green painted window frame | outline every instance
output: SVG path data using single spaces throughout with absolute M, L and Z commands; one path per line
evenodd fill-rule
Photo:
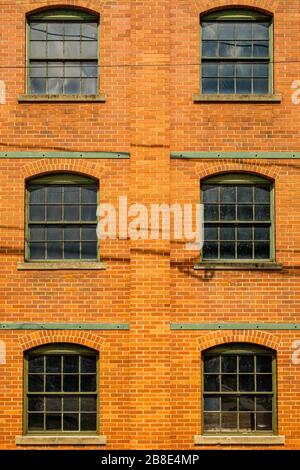
M 232 172 L 234 173 L 225 173 L 205 178 L 200 181 L 200 200 L 203 205 L 203 193 L 202 189 L 205 184 L 227 185 L 251 185 L 260 184 L 269 185 L 270 189 L 270 259 L 264 259 L 252 258 L 248 259 L 236 258 L 229 259 L 211 258 L 212 259 L 203 258 L 202 251 L 201 252 L 199 261 L 204 264 L 212 264 L 210 263 L 219 264 L 238 264 L 261 263 L 266 263 L 275 262 L 275 186 L 274 181 L 258 175 L 256 174 Z M 247 223 L 247 221 L 243 221 L 239 222 L 232 222 L 237 224 L 240 223 Z M 217 224 L 220 222 L 214 222 Z
M 99 411 L 100 413 L 100 402 L 99 398 L 100 376 L 99 370 L 100 364 L 100 357 L 99 352 L 91 348 L 75 344 L 57 343 L 52 343 L 30 349 L 24 353 L 24 387 L 23 410 L 23 435 L 38 435 L 42 436 L 45 435 L 49 436 L 54 435 L 64 436 L 93 435 L 97 436 L 100 432 Z M 90 355 L 96 357 L 96 391 L 91 394 L 97 395 L 96 414 L 96 431 L 30 431 L 28 429 L 28 396 L 31 392 L 28 392 L 28 362 L 29 356 L 52 355 L 76 355 L 80 356 L 81 355 Z M 80 396 L 91 393 L 89 392 L 79 392 L 77 395 Z M 47 396 L 47 392 L 35 392 L 38 394 Z M 57 395 L 62 396 L 66 393 L 57 391 Z M 68 392 L 72 395 L 76 395 L 74 392 Z M 52 396 L 56 394 L 56 392 L 52 392 Z
M 33 21 L 67 21 L 83 21 L 81 22 L 97 21 L 98 26 L 97 29 L 97 96 L 100 92 L 100 15 L 95 12 L 93 14 L 86 11 L 75 8 L 60 8 L 52 9 L 50 8 L 34 14 L 27 14 L 26 17 L 26 85 L 26 95 L 31 96 L 40 96 L 39 94 L 30 94 L 30 22 Z M 48 94 L 44 94 L 41 96 L 52 96 Z M 79 96 L 70 94 L 69 96 Z M 66 95 L 58 95 L 62 97 Z
M 255 344 L 245 343 L 226 343 L 221 345 L 212 347 L 201 352 L 201 379 L 202 383 L 201 398 L 201 425 L 202 435 L 207 436 L 218 436 L 222 435 L 243 436 L 253 436 L 278 435 L 278 426 L 277 417 L 278 413 L 277 406 L 277 355 L 275 350 Z M 272 431 L 257 431 L 257 430 L 249 432 L 221 432 L 223 431 L 215 432 L 204 431 L 204 395 L 209 394 L 222 396 L 222 392 L 204 392 L 204 360 L 206 356 L 243 355 L 257 355 L 255 354 L 271 356 L 272 358 L 272 384 L 273 388 L 272 393 Z M 257 395 L 257 392 L 245 392 L 245 395 Z M 228 395 L 234 395 L 234 393 L 228 392 Z M 267 393 L 261 392 L 262 395 Z M 239 395 L 238 391 L 235 395 Z
M 273 18 L 272 14 L 268 14 L 255 10 L 248 9 L 224 9 L 214 12 L 206 14 L 204 13 L 200 15 L 200 88 L 200 94 L 203 94 L 202 85 L 202 65 L 203 61 L 202 54 L 202 22 L 205 21 L 262 21 L 269 22 L 269 57 L 261 60 L 269 60 L 269 90 L 267 95 L 273 95 L 274 93 L 274 41 L 274 33 Z M 239 60 L 247 62 L 247 60 L 251 61 L 251 58 L 236 58 L 237 63 Z M 212 61 L 219 61 L 221 58 L 211 58 Z M 217 95 L 204 93 L 205 96 L 219 96 Z M 252 94 L 248 96 L 267 96 L 263 94 L 260 95 Z M 223 94 L 221 96 L 230 96 L 232 95 Z M 236 92 L 233 96 L 240 96 Z M 233 58 L 228 58 L 229 62 Z
M 98 185 L 97 196 L 97 207 L 99 206 L 100 200 L 100 182 L 96 179 L 73 173 L 61 173 L 49 174 L 44 176 L 36 177 L 27 180 L 25 184 L 25 239 L 24 241 L 25 245 L 24 249 L 26 262 L 35 263 L 57 263 L 92 262 L 90 263 L 100 262 L 100 239 L 97 237 L 97 259 L 31 259 L 30 256 L 29 243 L 30 239 L 29 230 L 29 207 L 30 209 L 29 199 L 30 193 L 28 189 L 29 185 L 39 185 L 43 184 L 47 185 L 68 184 L 75 185 L 73 184 L 88 185 Z

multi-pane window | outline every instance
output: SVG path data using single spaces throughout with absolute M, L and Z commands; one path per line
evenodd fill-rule
M 51 346 L 30 350 L 26 357 L 25 400 L 26 432 L 31 433 L 54 433 L 97 432 L 97 402 L 98 398 L 97 383 L 97 366 L 98 356 L 96 352 L 87 348 L 72 348 L 66 345 Z
M 225 260 L 245 261 L 250 260 L 266 261 L 272 259 L 273 244 L 272 235 L 272 187 L 271 182 L 262 178 L 244 174 L 232 174 L 209 178 L 202 185 L 202 201 L 204 205 L 204 244 L 202 254 L 202 260 Z
M 97 94 L 98 90 L 98 18 L 92 15 L 72 10 L 66 11 L 57 10 L 28 17 L 28 34 L 29 38 L 28 55 L 28 65 L 29 69 L 28 80 L 28 93 L 33 94 Z
M 27 185 L 27 221 L 26 256 L 30 261 L 41 260 L 49 261 L 58 260 L 97 260 L 98 255 L 96 230 L 97 226 L 97 202 L 98 184 L 93 180 L 78 175 L 58 174 L 39 178 L 29 181 Z
M 203 353 L 203 433 L 234 433 L 238 432 L 243 433 L 264 433 L 276 432 L 276 424 L 275 420 L 276 410 L 274 383 L 275 373 L 275 354 L 270 350 L 258 347 L 250 348 L 242 344 L 225 347 L 218 347 Z
M 258 15 L 251 12 L 236 14 L 230 11 L 217 14 L 208 15 L 202 18 L 201 23 L 202 50 L 201 54 L 202 60 L 202 94 L 267 94 L 272 92 L 270 83 L 272 79 L 271 58 L 272 53 L 270 37 L 271 22 L 267 16 Z

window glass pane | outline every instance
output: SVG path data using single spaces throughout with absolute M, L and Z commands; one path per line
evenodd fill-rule
M 44 427 L 44 416 L 41 412 L 40 414 L 34 413 L 29 413 L 28 416 L 28 430 L 33 431 L 42 431 Z
M 241 205 L 237 207 L 237 216 L 238 220 L 246 221 L 249 220 L 253 220 L 253 206 L 243 205 Z
M 237 246 L 237 258 L 240 259 L 252 259 L 253 257 L 253 247 L 252 243 L 238 243 Z
M 63 62 L 49 62 L 48 65 L 48 77 L 61 78 L 64 76 L 64 69 Z
M 269 55 L 269 43 L 266 41 L 257 41 L 253 43 L 253 56 L 256 57 L 268 57 Z
M 234 65 L 232 64 L 224 63 L 220 63 L 219 68 L 219 73 L 220 77 L 234 77 Z
M 255 240 L 261 240 L 268 241 L 270 237 L 270 228 L 269 226 L 259 225 L 255 227 L 254 228 L 254 236 Z
M 30 92 L 33 94 L 42 94 L 46 93 L 46 79 L 36 78 L 31 78 L 30 81 Z
M 47 206 L 47 220 L 50 221 L 60 221 L 62 218 L 62 207 L 60 206 L 55 205 L 51 206 Z
M 239 375 L 239 390 L 243 392 L 254 391 L 254 375 Z
M 62 187 L 53 185 L 54 186 L 49 186 L 47 190 L 47 202 L 50 203 L 61 203 L 62 201 Z
M 78 242 L 65 242 L 64 245 L 64 258 L 67 259 L 80 259 L 80 243 Z
M 257 242 L 254 246 L 255 254 L 255 258 L 258 259 L 269 259 L 270 257 L 270 244 L 267 242 L 260 242 L 262 243 Z
M 74 225 L 70 225 L 72 226 L 66 226 L 64 230 L 64 240 L 67 241 L 79 241 L 80 239 L 80 226 Z M 81 229 L 83 230 L 86 228 L 84 227 Z
M 63 400 L 63 406 L 64 411 L 79 411 L 79 397 L 77 396 L 65 396 Z
M 46 375 L 46 392 L 60 392 L 61 390 L 61 375 Z
M 65 41 L 64 46 L 64 57 L 70 59 L 75 59 L 80 57 L 80 42 L 74 41 Z
M 204 390 L 208 392 L 211 391 L 220 391 L 220 380 L 218 375 L 205 375 L 204 378 Z
M 30 227 L 30 241 L 44 241 L 45 239 L 45 228 L 42 226 L 37 226 L 35 225 Z
M 82 187 L 82 194 L 81 196 L 82 200 L 82 204 L 97 204 L 97 188 L 95 187 Z
M 30 39 L 33 40 L 40 40 L 44 41 L 46 40 L 47 24 L 48 23 L 44 23 L 32 22 L 30 26 Z
M 48 396 L 47 398 L 46 396 L 46 411 L 57 411 L 57 412 L 61 411 L 62 407 L 62 401 L 61 397 L 52 396 Z
M 40 412 L 44 411 L 44 397 L 42 396 L 34 396 L 28 398 L 28 410 L 31 411 L 40 411 Z
M 253 82 L 253 93 L 260 94 L 267 94 L 269 91 L 269 83 L 268 79 L 254 79 Z
M 239 78 L 250 78 L 251 80 L 252 72 L 252 65 L 248 63 L 237 63 L 236 68 L 236 76 Z
M 61 22 L 49 22 L 48 25 L 48 41 L 61 41 L 63 40 L 64 28 L 64 24 Z
M 97 239 L 96 226 L 88 227 L 84 227 L 83 225 L 82 230 L 82 238 L 83 240 L 92 241 L 97 241 Z
M 48 93 L 51 94 L 62 94 L 63 92 L 63 88 L 64 80 L 60 78 L 49 78 L 48 81 Z
M 226 392 L 233 391 L 237 391 L 237 376 L 235 375 L 222 375 L 221 382 L 221 391 Z
M 242 395 L 239 399 L 239 410 L 242 411 L 254 411 L 255 407 L 255 397 L 250 395 L 249 396 Z
M 256 368 L 257 372 L 266 373 L 271 373 L 272 371 L 272 356 L 266 356 L 262 355 L 256 357 Z
M 44 372 L 44 356 L 33 356 L 28 359 L 28 371 L 37 373 L 40 372 Z
M 81 356 L 81 373 L 96 373 L 96 357 L 94 356 Z
M 40 374 L 29 374 L 28 377 L 28 391 L 31 392 L 43 392 L 44 390 L 44 376 Z
M 211 79 L 204 78 L 206 79 L 202 79 L 202 92 L 208 94 L 217 94 L 218 92 L 218 80 L 209 78 Z
M 61 415 L 59 414 L 55 414 L 51 413 L 46 415 L 46 430 L 61 430 Z
M 45 247 L 44 243 L 32 243 L 31 241 L 30 246 L 30 259 L 34 260 L 37 259 L 45 259 Z
M 254 372 L 254 356 L 247 355 L 245 356 L 240 356 L 239 359 L 239 371 L 242 372 Z
M 255 206 L 255 220 L 260 221 L 269 220 L 270 218 L 270 206 L 268 205 L 259 205 Z
M 98 75 L 97 70 L 98 68 L 96 63 L 87 62 L 83 62 L 82 65 L 82 77 L 95 77 L 95 79 Z
M 69 221 L 78 221 L 79 219 L 79 206 L 72 205 L 68 205 L 64 207 L 64 220 Z
M 207 431 L 215 432 L 220 430 L 220 413 L 215 413 L 209 412 L 211 413 L 204 413 L 204 429 Z
M 221 407 L 222 411 L 237 411 L 237 397 L 234 395 L 229 395 L 225 396 L 222 396 L 221 399 Z
M 97 92 L 97 79 L 95 78 L 91 78 L 87 79 L 83 79 L 82 82 L 82 90 L 81 90 L 83 94 L 96 94 Z
M 81 391 L 83 392 L 87 392 L 96 391 L 96 375 L 94 374 L 88 374 L 86 375 L 80 376 L 80 383 Z
M 47 258 L 50 259 L 62 259 L 62 244 L 59 242 L 55 243 L 51 242 L 48 242 L 47 247 Z
M 61 241 L 62 239 L 62 227 L 56 226 L 48 226 L 47 229 L 47 240 L 50 241 Z
M 78 392 L 79 390 L 79 376 L 77 375 L 64 375 L 63 378 L 63 391 L 66 392 Z
M 220 370 L 220 357 L 218 356 L 207 356 L 205 357 L 204 358 L 204 371 L 207 372 L 211 372 L 218 373 Z
M 236 190 L 235 186 L 221 186 L 220 189 L 220 200 L 222 204 L 227 203 L 235 203 L 236 201 Z
M 272 430 L 272 413 L 257 413 L 256 418 L 256 426 L 257 430 L 264 431 Z
M 221 42 L 220 41 L 219 50 L 219 56 L 222 57 L 235 57 L 236 54 L 235 41 L 227 41 L 229 40 Z
M 45 219 L 45 207 L 41 205 L 37 205 L 35 206 L 30 206 L 29 213 L 29 219 L 32 221 L 44 221 Z
M 218 231 L 217 227 L 213 226 L 205 226 L 204 229 L 204 239 L 207 240 L 217 240 L 218 238 Z
M 237 428 L 237 413 L 233 413 L 223 412 L 221 418 L 221 426 L 223 431 L 227 430 L 229 431 L 233 430 Z
M 96 205 L 92 205 L 88 206 L 82 206 L 81 209 L 81 217 L 82 221 L 95 221 L 97 220 L 96 213 L 97 208 Z
M 256 22 L 254 23 L 253 24 L 253 39 L 258 40 L 266 40 L 266 42 L 269 38 L 269 23 L 266 23 Z
M 218 201 L 218 186 L 204 186 L 202 190 L 203 198 L 203 202 L 208 203 L 217 203 Z
M 91 59 L 96 59 L 98 54 L 97 47 L 97 42 L 86 41 L 81 43 L 81 58 L 86 59 L 90 58 Z
M 236 35 L 235 37 L 239 40 L 251 40 L 252 38 L 252 22 L 237 22 L 236 25 Z
M 45 201 L 45 188 L 42 186 L 34 186 L 29 189 L 29 196 L 30 204 L 43 204 Z
M 236 82 L 236 93 L 241 94 L 251 94 L 252 90 L 252 84 L 251 79 L 237 79 Z
M 37 62 L 39 63 L 32 62 L 30 65 L 30 77 L 45 77 L 47 76 L 46 67 L 46 62 Z
M 220 407 L 220 401 L 219 397 L 211 396 L 207 396 L 205 397 L 204 398 L 204 410 L 207 411 L 219 411 Z
M 217 259 L 218 257 L 218 244 L 216 243 L 205 243 L 202 251 L 204 260 L 205 259 Z
M 47 43 L 43 41 L 34 41 L 30 43 L 30 57 L 31 59 L 46 58 L 46 45 Z
M 237 239 L 240 240 L 252 240 L 252 227 L 250 226 L 245 226 L 241 225 L 237 227 Z
M 81 400 L 81 411 L 96 411 L 97 409 L 97 405 L 96 396 L 89 396 L 85 397 L 82 397 Z
M 218 55 L 218 45 L 217 41 L 204 41 L 206 40 L 202 41 L 202 56 L 205 57 L 217 57 Z
M 212 40 L 216 40 L 218 37 L 218 31 L 217 33 L 218 28 L 218 24 L 216 23 L 202 23 L 202 38 L 205 39 Z
M 63 427 L 65 431 L 71 430 L 69 431 L 75 431 L 79 430 L 79 414 L 71 413 L 64 413 L 63 418 Z
M 220 240 L 235 240 L 235 227 L 230 225 L 228 226 L 221 226 L 220 229 Z
M 259 411 L 272 411 L 272 396 L 270 395 L 265 395 L 260 396 L 257 396 L 256 399 L 256 410 Z
M 82 249 L 81 258 L 84 259 L 96 259 L 97 257 L 97 243 L 95 242 L 91 242 L 89 243 L 82 243 Z
M 83 40 L 96 41 L 97 39 L 97 32 L 98 30 L 97 25 L 98 27 L 97 23 L 83 23 L 82 26 L 82 38 Z
M 252 45 L 251 41 L 244 41 L 240 40 L 236 42 L 236 57 L 251 57 L 252 55 Z
M 239 413 L 239 431 L 242 432 L 247 432 L 254 431 L 255 429 L 255 422 L 254 413 L 247 413 L 243 412 L 245 413 Z
M 225 355 L 221 357 L 221 361 L 222 373 L 236 372 L 237 370 L 237 356 L 229 356 Z
M 73 356 L 69 355 L 71 356 L 64 356 L 64 372 L 67 373 L 78 373 L 79 371 L 79 356 Z
M 237 188 L 237 202 L 240 203 L 245 203 L 252 204 L 253 202 L 253 187 L 251 186 L 238 185 Z
M 63 42 L 55 41 L 49 41 L 47 44 L 48 52 L 47 57 L 51 59 L 60 59 L 64 57 L 63 50 Z
M 64 93 L 67 94 L 79 94 L 80 92 L 80 78 L 66 78 L 64 82 Z
M 79 186 L 75 186 L 69 185 L 71 186 L 65 186 L 64 189 L 64 202 L 67 203 L 79 203 L 80 201 L 80 188 Z
M 235 205 L 221 205 L 220 208 L 220 219 L 223 220 L 235 220 L 236 216 L 235 215 Z
M 219 39 L 234 39 L 235 35 L 234 33 L 235 31 L 235 24 L 231 22 L 227 22 L 221 23 L 220 21 L 219 26 Z
M 268 187 L 260 186 L 256 186 L 255 189 L 255 203 L 269 203 L 270 201 L 270 188 Z
M 80 39 L 80 32 L 81 26 L 79 23 L 69 22 L 71 23 L 66 22 L 65 25 L 65 39 L 68 40 L 75 40 L 79 41 Z
M 49 355 L 50 356 L 46 356 L 46 373 L 54 373 L 61 372 L 61 356 Z
M 96 417 L 97 415 L 94 413 L 81 413 L 81 417 L 80 415 L 81 421 L 81 430 L 84 431 L 92 430 L 96 430 L 97 426 Z
M 267 78 L 269 74 L 269 64 L 265 63 L 259 63 L 257 64 L 253 64 L 253 76 L 256 77 L 265 77 Z
M 208 63 L 203 63 L 202 66 L 202 76 L 205 77 L 214 77 L 214 78 L 218 76 L 218 67 L 216 63 L 212 64 Z

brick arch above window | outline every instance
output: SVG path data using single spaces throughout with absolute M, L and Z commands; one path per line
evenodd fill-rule
M 236 331 L 232 330 L 225 333 L 220 331 L 210 332 L 202 336 L 198 337 L 198 347 L 201 352 L 205 351 L 207 349 L 224 344 L 233 343 L 249 343 L 253 345 L 258 345 L 275 350 L 276 352 L 279 348 L 281 343 L 281 339 L 278 335 L 271 334 L 268 332 L 251 330 L 251 331 L 246 330 Z
M 22 177 L 26 180 L 44 175 L 48 173 L 61 173 L 63 172 L 78 173 L 88 177 L 99 179 L 105 177 L 107 173 L 107 169 L 105 166 L 98 163 L 92 163 L 84 161 L 65 160 L 63 161 L 59 159 L 48 159 L 46 160 L 42 159 L 37 161 L 31 162 L 22 167 L 21 170 Z
M 245 2 L 233 2 L 230 0 L 205 0 L 207 1 L 194 0 L 194 4 L 196 11 L 202 14 L 211 13 L 218 10 L 227 9 L 245 9 L 243 10 L 252 9 L 267 14 L 272 14 L 276 12 L 279 6 L 279 0 L 248 0 Z
M 251 161 L 239 160 L 231 161 L 233 160 L 227 160 L 218 161 L 215 160 L 211 161 L 206 161 L 205 166 L 201 165 L 197 174 L 200 180 L 219 174 L 234 173 L 241 173 L 252 174 L 264 178 L 275 181 L 277 177 L 286 171 L 285 166 L 277 165 L 272 165 L 272 168 L 268 161 L 255 162 Z
M 49 344 L 58 343 L 67 343 L 71 345 L 80 346 L 85 346 L 94 350 L 99 351 L 103 350 L 105 340 L 102 336 L 94 334 L 90 332 L 80 331 L 40 331 L 32 333 L 23 336 L 19 339 L 19 343 L 22 350 L 24 352 L 33 348 Z

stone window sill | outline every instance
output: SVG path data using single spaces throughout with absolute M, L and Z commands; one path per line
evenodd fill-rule
M 106 436 L 96 435 L 98 436 L 92 435 L 69 436 L 53 435 L 44 436 L 40 435 L 36 436 L 34 435 L 28 435 L 24 436 L 16 436 L 16 445 L 106 445 Z
M 100 262 L 84 262 L 86 261 L 79 262 L 75 262 L 69 261 L 71 262 L 18 262 L 17 267 L 18 270 L 103 270 L 107 269 L 106 263 Z
M 260 102 L 265 102 L 280 103 L 282 100 L 282 94 L 253 95 L 247 95 L 225 94 L 194 94 L 193 99 L 194 103 L 209 102 L 253 102 L 251 103 Z
M 249 435 L 242 435 L 238 436 L 226 435 L 213 436 L 196 435 L 194 438 L 194 445 L 219 445 L 217 444 L 228 445 L 281 445 L 285 444 L 285 436 L 275 435 L 257 435 L 253 436 Z
M 36 94 L 34 95 L 19 95 L 18 102 L 106 102 L 106 98 L 105 94 L 91 95 L 41 95 Z
M 260 262 L 230 263 L 224 263 L 220 262 L 216 263 L 210 262 L 199 262 L 194 264 L 194 270 L 281 270 L 284 268 L 281 264 L 273 262 L 264 262 L 258 263 Z

